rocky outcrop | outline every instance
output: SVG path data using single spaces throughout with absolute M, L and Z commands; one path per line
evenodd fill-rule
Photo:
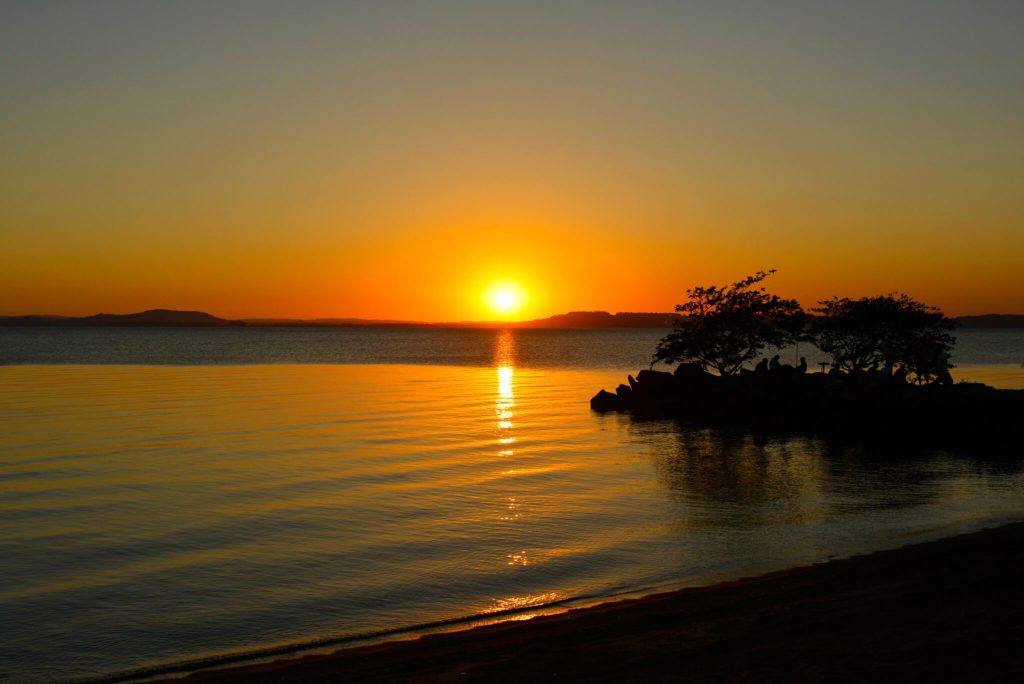
M 644 369 L 613 393 L 602 390 L 590 400 L 593 411 L 624 411 L 638 417 L 671 417 L 692 425 L 731 426 L 773 431 L 795 431 L 843 436 L 885 436 L 935 445 L 958 444 L 996 445 L 1010 454 L 1024 456 L 1018 441 L 1024 406 L 1024 390 L 999 390 L 979 384 L 915 385 L 881 373 L 852 375 L 815 373 L 807 374 L 785 365 L 776 371 L 746 372 L 731 376 L 713 375 L 694 365 L 681 365 L 672 373 Z

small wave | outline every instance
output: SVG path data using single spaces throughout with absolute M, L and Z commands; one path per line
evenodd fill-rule
M 548 614 L 558 609 L 569 610 L 571 605 L 613 599 L 635 594 L 638 590 L 620 589 L 611 593 L 587 594 L 505 608 L 491 609 L 468 615 L 395 628 L 309 640 L 276 646 L 173 662 L 161 665 L 139 668 L 103 676 L 71 679 L 72 684 L 115 684 L 121 682 L 143 680 L 165 675 L 178 674 L 242 663 L 255 662 L 332 647 L 349 646 L 362 642 L 373 642 L 396 636 L 417 635 L 448 630 L 454 627 L 480 626 L 515 619 L 522 614 L 543 611 Z

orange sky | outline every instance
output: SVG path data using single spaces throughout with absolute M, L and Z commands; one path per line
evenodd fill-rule
M 128 312 L 157 307 L 205 310 L 226 317 L 355 317 L 453 321 L 497 318 L 482 296 L 493 281 L 517 281 L 529 297 L 515 318 L 534 318 L 572 310 L 667 311 L 695 284 L 731 282 L 759 269 L 778 268 L 770 287 L 809 306 L 828 295 L 864 295 L 900 290 L 955 314 L 1024 311 L 1024 50 L 1013 27 L 1022 25 L 1020 8 L 955 6 L 819 8 L 815 3 L 785 3 L 771 12 L 704 5 L 535 4 L 500 8 L 441 2 L 436 5 L 306 7 L 301 11 L 224 4 L 215 10 L 94 5 L 5 9 L 0 35 L 8 52 L 0 71 L 5 106 L 0 113 L 0 314 Z

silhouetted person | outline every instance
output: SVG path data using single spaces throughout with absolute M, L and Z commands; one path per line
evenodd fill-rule
M 878 364 L 874 364 L 868 369 L 867 369 L 864 375 L 864 380 L 870 385 L 876 385 L 881 379 L 881 373 L 878 368 Z
M 894 366 L 892 362 L 888 362 L 882 369 L 880 373 L 881 379 L 887 382 L 893 380 L 894 370 Z
M 806 358 L 804 357 L 800 357 L 800 363 L 796 368 L 796 372 L 801 375 L 806 373 L 808 368 Z
M 944 355 L 938 355 L 936 359 L 936 366 L 938 366 L 938 370 L 936 374 L 936 383 L 943 385 L 949 385 L 953 384 L 953 380 L 949 370 L 948 358 Z
M 780 355 L 776 354 L 771 359 L 769 363 L 769 370 L 775 372 L 773 371 L 778 371 L 781 367 L 780 359 Z
M 765 373 L 768 371 L 769 363 L 767 357 L 761 359 L 761 361 L 757 363 L 754 369 L 755 373 Z

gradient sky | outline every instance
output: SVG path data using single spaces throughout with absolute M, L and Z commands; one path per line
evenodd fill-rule
M 0 314 L 126 312 L 155 307 L 199 309 L 227 317 L 340 316 L 434 320 L 493 319 L 481 297 L 492 281 L 517 281 L 530 297 L 521 319 L 580 309 L 669 311 L 693 284 L 730 282 L 761 268 L 779 268 L 770 286 L 809 305 L 832 294 L 855 296 L 900 290 L 955 314 L 1024 311 L 1024 3 L 1016 2 L 568 2 L 324 2 L 32 2 L 0 2 Z

